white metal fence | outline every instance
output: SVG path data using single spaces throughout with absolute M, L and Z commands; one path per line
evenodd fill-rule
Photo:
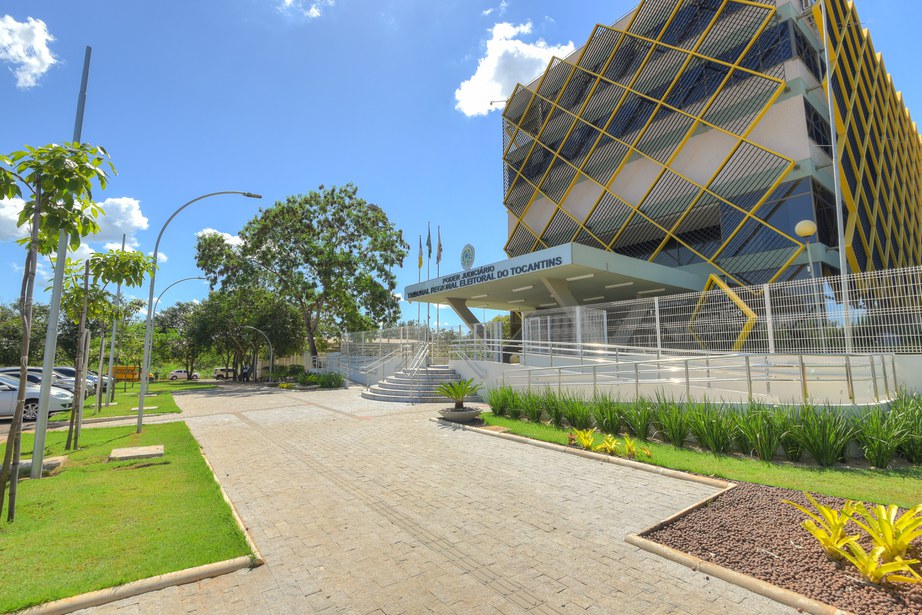
M 526 315 L 523 324 L 523 344 L 599 344 L 667 351 L 722 353 L 726 352 L 816 354 L 867 353 L 922 354 L 922 267 L 847 275 L 847 301 L 843 301 L 841 279 L 837 276 L 731 289 L 730 293 L 720 288 L 705 292 L 639 299 L 580 307 L 537 311 Z

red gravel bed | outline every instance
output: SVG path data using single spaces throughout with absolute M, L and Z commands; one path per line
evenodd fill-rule
M 865 582 L 850 563 L 838 564 L 827 558 L 817 542 L 800 524 L 806 517 L 793 507 L 782 502 L 787 499 L 812 509 L 802 493 L 785 489 L 741 483 L 707 505 L 660 529 L 645 535 L 648 539 L 699 558 L 751 576 L 858 615 L 922 614 L 922 586 L 893 585 L 877 586 Z M 840 507 L 845 501 L 835 498 L 821 496 L 816 498 L 822 505 Z M 916 542 L 913 559 L 922 559 L 922 545 Z M 855 534 L 863 534 L 857 526 L 852 525 Z

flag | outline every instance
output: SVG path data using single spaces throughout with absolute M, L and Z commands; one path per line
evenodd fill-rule
M 440 236 L 440 225 L 437 229 L 437 245 L 436 258 L 437 264 L 440 264 L 442 253 L 442 244 Z
M 421 269 L 423 265 L 423 258 L 422 245 L 421 234 L 419 237 L 419 247 L 418 264 L 418 268 Z
M 427 255 L 431 260 L 432 253 L 431 230 L 431 225 L 428 229 L 427 234 L 427 240 L 426 244 L 427 248 Z

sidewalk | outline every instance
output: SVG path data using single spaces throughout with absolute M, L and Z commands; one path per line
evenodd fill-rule
M 513 613 L 789 613 L 794 612 L 758 596 L 648 554 L 623 542 L 623 538 L 717 491 L 712 488 L 453 429 L 428 421 L 443 404 L 408 406 L 361 399 L 358 390 L 297 392 L 274 390 L 245 391 L 229 388 L 176 395 L 186 419 L 268 563 L 261 568 L 152 593 L 83 612 L 123 614 L 142 613 Z

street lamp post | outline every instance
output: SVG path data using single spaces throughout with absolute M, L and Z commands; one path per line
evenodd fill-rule
M 811 278 L 811 287 L 813 298 L 814 308 L 817 315 L 817 322 L 820 326 L 820 336 L 823 353 L 827 352 L 825 332 L 825 316 L 823 315 L 821 320 L 822 306 L 819 300 L 819 292 L 817 288 L 817 277 L 810 247 L 810 239 L 817 231 L 817 226 L 815 222 L 811 220 L 801 220 L 795 227 L 795 233 L 805 241 L 805 249 L 807 253 L 808 261 L 808 268 Z
M 234 194 L 249 198 L 260 199 L 262 195 L 240 191 L 223 191 L 205 194 L 189 201 L 177 209 L 164 224 L 158 235 L 152 256 L 155 265 L 150 278 L 148 306 L 146 320 L 142 364 L 141 385 L 139 397 L 138 410 L 137 433 L 142 432 L 143 422 L 144 398 L 147 393 L 149 384 L 149 373 L 151 357 L 150 352 L 151 339 L 153 331 L 153 323 L 152 319 L 154 300 L 156 266 L 160 242 L 164 232 L 171 221 L 182 211 L 194 203 L 209 197 Z
M 846 253 L 845 228 L 838 149 L 838 139 L 833 88 L 834 87 L 832 53 L 832 42 L 829 36 L 828 23 L 829 18 L 826 4 L 827 0 L 820 0 L 822 21 L 820 25 L 824 47 L 824 51 L 827 85 L 827 103 L 829 115 L 831 152 L 833 161 L 833 174 L 838 242 L 838 249 L 840 276 L 840 287 L 843 310 L 843 316 L 845 336 L 845 350 L 848 355 L 852 352 L 851 326 L 850 322 L 849 305 L 848 270 Z
M 267 334 L 263 331 L 255 327 L 247 325 L 242 325 L 242 327 L 254 330 L 258 332 L 263 335 L 267 342 L 270 351 L 269 380 L 270 385 L 272 382 L 272 373 L 274 369 L 274 351 L 270 340 Z
M 195 280 L 207 280 L 207 278 L 200 276 L 192 276 L 194 277 L 189 277 L 178 280 L 167 286 L 158 296 L 154 303 L 154 313 L 156 313 L 156 308 L 158 307 L 162 297 L 167 291 L 178 284 L 186 281 Z M 153 334 L 150 341 L 150 351 L 152 357 Z

